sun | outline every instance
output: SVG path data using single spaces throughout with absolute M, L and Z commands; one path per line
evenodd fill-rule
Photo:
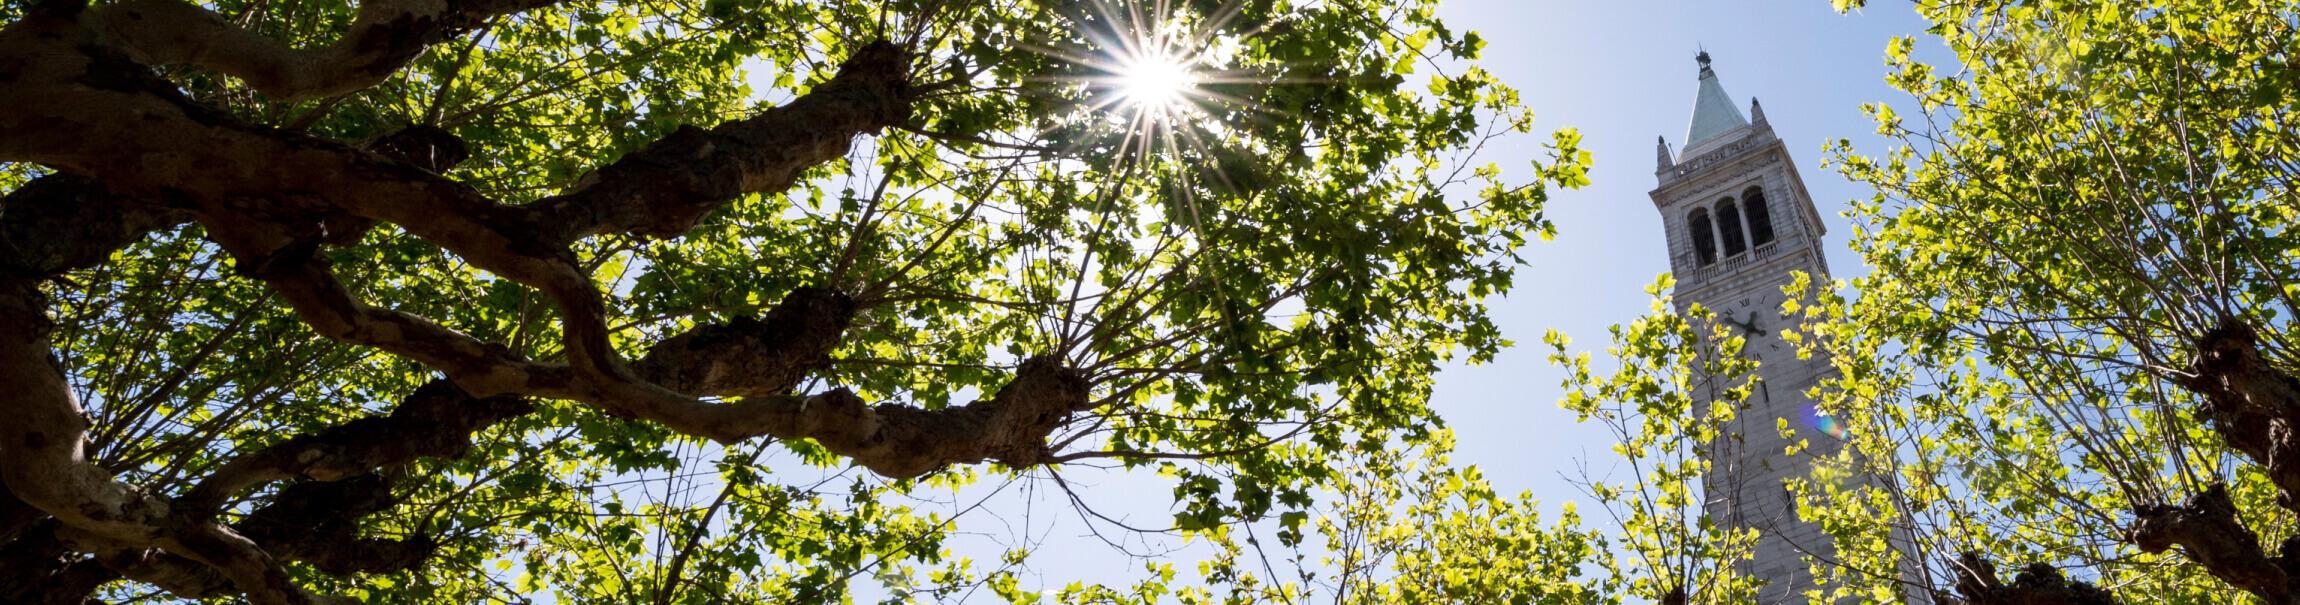
M 1059 53 L 1065 61 L 1091 69 L 1092 75 L 1075 78 L 1094 97 L 1084 108 L 1145 134 L 1171 129 L 1205 114 L 1204 105 L 1228 100 L 1206 88 L 1207 84 L 1228 83 L 1236 77 L 1218 65 L 1225 55 L 1211 50 L 1225 48 L 1217 34 L 1236 12 L 1225 8 L 1211 17 L 1191 17 L 1162 0 L 1153 4 L 1094 0 L 1087 4 L 1093 10 L 1090 29 L 1082 33 L 1092 45 L 1075 53 Z
M 1103 134 L 1117 135 L 1120 152 L 1136 160 L 1203 147 L 1205 136 L 1220 136 L 1222 129 L 1219 118 L 1254 109 L 1251 103 L 1223 92 L 1250 88 L 1259 80 L 1233 64 L 1242 40 L 1255 32 L 1228 32 L 1227 27 L 1240 11 L 1227 5 L 1204 16 L 1182 10 L 1168 0 L 1146 1 L 1090 0 L 1084 4 L 1090 11 L 1081 21 L 1082 44 L 1074 49 L 1044 49 L 1055 58 L 1083 69 L 1053 81 L 1076 85 L 1082 101 L 1077 117 L 1093 135 L 1080 141 L 1100 140 Z
M 1135 108 L 1162 112 L 1177 109 L 1188 102 L 1189 97 L 1196 92 L 1199 76 L 1188 59 L 1161 53 L 1151 53 L 1122 63 L 1119 67 L 1116 80 L 1124 103 Z

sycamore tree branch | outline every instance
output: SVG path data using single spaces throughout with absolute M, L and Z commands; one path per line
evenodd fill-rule
M 937 411 L 897 404 L 871 405 L 844 388 L 806 397 L 787 394 L 810 372 L 824 365 L 857 310 L 851 298 L 827 289 L 801 288 L 760 319 L 702 326 L 663 341 L 634 366 L 638 374 L 656 382 L 643 383 L 671 396 L 632 398 L 590 388 L 567 367 L 524 360 L 474 338 L 398 312 L 370 307 L 353 300 L 314 260 L 303 274 L 276 273 L 263 276 L 321 333 L 358 344 L 374 346 L 433 366 L 479 396 L 516 395 L 569 399 L 594 404 L 611 413 L 652 420 L 680 433 L 731 443 L 759 436 L 812 440 L 890 478 L 916 476 L 947 465 L 995 460 L 1020 467 L 1053 462 L 1045 438 L 1074 414 L 1096 407 L 1086 375 L 1045 356 L 1022 363 L 1013 379 L 995 395 L 972 404 Z M 696 397 L 739 397 L 728 403 L 709 403 Z
M 2117 605 L 2118 601 L 2106 592 L 2088 583 L 2067 580 L 2058 568 L 2040 562 L 2026 566 L 2010 584 L 2001 579 L 1995 565 L 1974 553 L 1966 552 L 1956 562 L 1956 589 L 1963 602 L 1969 605 Z
M 2273 556 L 2264 550 L 2257 534 L 2243 524 L 2225 485 L 2214 484 L 2181 505 L 2141 506 L 2136 512 L 2136 520 L 2128 535 L 2129 540 L 2146 552 L 2161 553 L 2175 546 L 2217 578 L 2268 602 L 2281 605 L 2295 603 L 2293 576 L 2284 557 Z
M 2259 353 L 2257 333 L 2248 325 L 2228 317 L 2196 341 L 2196 357 L 2178 384 L 2202 397 L 2203 414 L 2232 447 L 2266 468 L 2267 476 L 2280 490 L 2279 504 L 2288 510 L 2300 513 L 2300 381 L 2272 365 Z
M 394 479 L 383 475 L 367 474 L 354 478 L 334 481 L 308 480 L 286 485 L 270 502 L 234 525 L 234 529 L 260 544 L 267 552 L 283 558 L 306 562 L 330 575 L 347 576 L 357 573 L 389 573 L 417 567 L 431 556 L 436 544 L 432 538 L 422 534 L 399 540 L 362 537 L 358 527 L 358 519 L 398 504 L 399 500 L 393 493 Z
M 840 66 L 837 75 L 789 103 L 762 111 L 758 115 L 709 128 L 683 127 L 601 169 L 575 191 L 534 204 L 532 223 L 556 225 L 553 240 L 564 243 L 597 233 L 626 233 L 669 238 L 686 232 L 708 212 L 747 193 L 778 193 L 790 187 L 805 170 L 842 157 L 858 135 L 907 124 L 914 92 L 910 88 L 908 52 L 892 42 L 878 41 L 855 50 Z
M 671 409 L 647 410 L 668 426 L 695 426 L 701 435 L 727 443 L 763 434 L 785 439 L 808 438 L 874 472 L 896 478 L 915 477 L 952 464 L 974 463 L 990 460 L 1021 468 L 1053 461 L 1046 438 L 1078 413 L 1092 409 L 1091 382 L 1079 371 L 1043 355 L 1022 362 L 1014 378 L 992 396 L 964 405 L 934 411 L 898 404 L 870 405 L 845 388 L 803 398 L 794 396 L 751 398 L 724 405 L 699 404 Z
M 202 563 L 222 573 L 253 602 L 265 605 L 313 603 L 315 598 L 293 585 L 275 560 L 249 539 L 217 524 L 184 519 L 166 499 L 114 480 L 113 474 L 90 461 L 86 452 L 88 421 L 49 349 L 45 301 L 34 281 L 18 278 L 0 278 L 0 384 L 8 387 L 0 397 L 0 434 L 0 478 L 16 497 L 48 513 L 92 543 L 111 549 L 157 548 Z
M 38 178 L 0 197 L 0 275 L 42 278 L 93 265 L 107 259 L 112 252 L 152 232 L 188 222 L 191 216 L 181 211 L 130 201 L 107 191 L 94 179 L 76 175 L 52 174 Z
M 702 326 L 663 341 L 633 367 L 648 390 L 638 395 L 593 387 L 571 367 L 525 360 L 504 349 L 419 318 L 355 301 L 318 259 L 306 257 L 302 263 L 258 274 L 322 335 L 391 352 L 439 369 L 475 396 L 522 395 L 584 401 L 614 414 L 649 419 L 681 433 L 729 443 L 760 436 L 812 440 L 879 473 L 894 477 L 916 476 L 950 464 L 996 460 L 1019 467 L 1053 462 L 1044 439 L 1073 414 L 1095 408 L 1085 374 L 1047 357 L 1029 360 L 997 395 L 969 405 L 941 410 L 925 410 L 898 404 L 869 405 L 844 388 L 811 396 L 788 395 L 800 379 L 824 364 L 858 309 L 851 298 L 826 288 L 797 289 L 761 319 Z M 217 222 L 219 241 L 243 259 L 269 257 L 255 236 L 238 237 L 240 221 Z M 709 403 L 696 397 L 739 397 L 728 403 Z
M 405 464 L 419 457 L 455 457 L 468 450 L 471 433 L 532 408 L 513 398 L 473 399 L 441 381 L 420 389 L 386 417 L 356 421 L 259 450 L 228 463 L 184 498 L 172 502 L 122 484 L 84 457 L 85 421 L 63 385 L 61 372 L 45 356 L 44 319 L 30 313 L 40 294 L 19 281 L 0 301 L 0 319 L 16 328 L 4 342 L 19 345 L 0 349 L 0 378 L 16 390 L 7 410 L 14 421 L 0 431 L 0 473 L 12 494 L 51 514 L 76 535 L 80 550 L 101 553 L 106 567 L 188 597 L 206 596 L 223 578 L 260 603 L 305 603 L 314 599 L 289 583 L 278 559 L 303 560 L 333 574 L 395 571 L 420 563 L 432 551 L 429 539 L 395 540 L 364 539 L 356 534 L 356 519 L 390 504 L 389 485 L 369 473 L 377 467 Z M 209 521 L 228 497 L 254 483 L 297 475 L 319 479 L 289 487 L 239 525 L 228 529 Z M 86 566 L 60 563 L 47 573 L 78 573 Z
M 186 65 L 237 77 L 260 93 L 283 102 L 345 94 L 369 88 L 390 77 L 432 45 L 479 26 L 489 18 L 554 4 L 558 0 L 369 0 L 362 2 L 347 34 L 330 45 L 305 49 L 292 48 L 268 36 L 236 26 L 209 10 L 183 0 L 125 0 L 90 11 L 85 20 L 115 46 L 143 64 L 155 66 Z
M 132 60 L 105 52 L 87 33 L 63 24 L 26 21 L 0 32 L 0 57 L 53 55 L 49 60 L 15 66 L 0 61 L 0 75 L 24 84 L 0 89 L 0 104 L 30 109 L 0 116 L 0 155 L 66 167 L 154 196 L 178 195 L 188 198 L 201 222 L 220 236 L 251 275 L 298 267 L 327 236 L 327 223 L 336 213 L 392 222 L 480 267 L 542 291 L 560 311 L 576 398 L 631 415 L 690 407 L 693 398 L 634 377 L 610 345 L 602 296 L 574 260 L 566 244 L 586 234 L 615 230 L 662 236 L 682 232 L 701 215 L 746 193 L 773 193 L 791 185 L 802 171 L 842 155 L 853 138 L 907 119 L 907 53 L 888 43 L 871 44 L 855 53 L 835 77 L 791 104 L 708 130 L 686 129 L 601 171 L 596 181 L 567 196 L 527 207 L 504 207 L 460 183 L 401 161 L 306 136 L 245 125 L 190 102 Z M 474 365 L 421 358 L 478 394 L 507 385 L 473 385 L 457 373 Z M 433 338 L 405 339 L 414 344 L 443 345 L 456 340 L 424 329 Z M 344 338 L 342 326 L 319 326 L 324 334 Z M 450 352 L 467 357 L 481 353 L 466 346 Z M 371 317 L 414 326 L 407 318 Z M 327 287 L 305 279 L 306 289 Z M 297 305 L 309 317 L 312 305 Z
M 127 542 L 151 545 L 162 537 L 169 508 L 164 500 L 119 483 L 88 459 L 85 447 L 88 422 L 49 349 L 44 296 L 31 280 L 0 278 L 0 384 L 8 387 L 0 396 L 0 415 L 9 419 L 0 423 L 0 475 L 15 497 L 68 523 Z
M 478 396 L 523 395 L 585 401 L 613 413 L 651 420 L 681 433 L 730 443 L 764 435 L 785 439 L 810 439 L 879 473 L 894 477 L 916 476 L 950 464 L 997 460 L 1018 467 L 1053 462 L 1044 439 L 1073 415 L 1098 405 L 1089 395 L 1091 381 L 1081 372 L 1047 356 L 1023 362 L 1013 379 L 995 395 L 972 404 L 941 410 L 926 410 L 898 404 L 870 405 L 843 388 L 807 397 L 787 394 L 809 373 L 823 366 L 858 309 L 851 297 L 820 287 L 795 290 L 761 319 L 702 326 L 662 341 L 634 366 L 644 385 L 669 395 L 633 397 L 591 387 L 567 367 L 524 360 L 503 349 L 421 319 L 359 303 L 314 258 L 294 271 L 262 275 L 321 333 L 350 342 L 380 348 L 435 367 Z M 738 397 L 729 403 L 710 403 L 696 397 Z
M 299 475 L 311 479 L 288 486 L 230 529 L 277 559 L 303 561 L 331 574 L 386 573 L 407 569 L 427 560 L 436 544 L 423 535 L 401 541 L 360 537 L 356 520 L 397 503 L 389 478 L 373 474 L 374 469 L 403 465 L 421 457 L 455 458 L 468 451 L 470 435 L 505 418 L 529 412 L 533 407 L 513 398 L 474 400 L 441 380 L 418 389 L 387 416 L 356 420 L 245 454 L 219 469 L 186 496 L 174 499 L 179 518 L 195 523 L 212 517 L 236 488 Z M 89 562 L 114 572 L 98 582 L 123 576 L 157 586 L 183 598 L 203 598 L 218 595 L 232 584 L 220 570 L 165 551 L 96 541 L 82 546 L 98 556 L 84 560 L 55 540 L 53 523 L 0 543 L 0 566 L 12 571 L 0 574 L 0 597 L 13 597 L 6 602 L 44 602 L 86 593 L 78 583 L 93 577 Z
M 795 289 L 759 319 L 737 318 L 728 323 L 703 325 L 656 343 L 632 368 L 640 378 L 682 393 L 708 394 L 721 397 L 771 397 L 789 395 L 805 377 L 827 365 L 836 346 L 860 309 L 854 299 L 833 289 L 809 286 Z
M 242 490 L 266 482 L 298 477 L 327 482 L 365 476 L 377 469 L 405 465 L 420 458 L 453 459 L 462 457 L 472 447 L 471 436 L 503 420 L 533 411 L 533 405 L 514 397 L 472 398 L 447 381 L 434 381 L 406 397 L 387 416 L 358 419 L 309 434 L 297 436 L 237 457 L 219 468 L 176 502 L 195 512 L 216 512 Z
M 570 244 L 601 232 L 666 237 L 681 235 L 711 211 L 747 194 L 779 194 L 808 170 L 843 156 L 855 138 L 909 120 L 909 57 L 900 47 L 881 41 L 856 50 L 832 78 L 791 103 L 716 127 L 680 130 L 602 169 L 573 191 L 526 207 L 506 206 L 438 173 L 468 151 L 436 135 L 367 149 L 244 123 L 186 99 L 150 66 L 185 63 L 235 75 L 274 97 L 331 94 L 372 84 L 458 24 L 443 17 L 468 5 L 380 2 L 365 6 L 343 48 L 297 55 L 220 23 L 203 10 L 166 0 L 130 0 L 74 18 L 35 17 L 0 28 L 0 111 L 0 160 L 39 162 L 66 173 L 88 175 L 125 199 L 166 200 L 169 207 L 124 228 L 123 235 L 195 219 L 233 257 L 241 273 L 264 281 L 321 335 L 397 354 L 439 370 L 466 394 L 458 404 L 521 396 L 569 399 L 727 443 L 760 435 L 810 440 L 889 477 L 913 477 L 946 465 L 994 460 L 1018 466 L 1050 463 L 1048 435 L 1093 406 L 1090 378 L 1052 357 L 1031 358 L 1000 391 L 972 404 L 937 410 L 866 402 L 843 388 L 807 397 L 791 394 L 800 380 L 823 365 L 857 310 L 853 300 L 829 290 L 801 290 L 760 320 L 705 326 L 668 340 L 632 365 L 611 348 L 603 295 L 575 261 Z M 258 603 L 304 603 L 313 599 L 286 581 L 279 559 L 303 559 L 334 573 L 391 568 L 429 553 L 424 540 L 360 543 L 347 516 L 314 517 L 309 504 L 254 514 L 239 528 L 209 522 L 216 506 L 260 482 L 303 476 L 273 502 L 334 502 L 355 513 L 390 499 L 372 469 L 429 452 L 454 453 L 481 418 L 437 431 L 449 441 L 421 446 L 363 441 L 344 429 L 293 439 L 230 463 L 177 504 L 120 483 L 85 458 L 85 419 L 48 355 L 42 302 L 31 281 L 18 279 L 0 297 L 0 384 L 12 385 L 4 410 L 16 421 L 0 429 L 0 474 L 22 500 L 54 516 L 84 552 L 139 553 L 137 572 L 179 577 L 183 560 L 206 566 Z M 390 222 L 486 270 L 542 291 L 561 312 L 566 364 L 541 363 L 416 316 L 356 301 L 316 252 L 378 222 Z M 391 552 L 386 562 L 330 559 L 325 548 L 293 543 L 294 535 L 318 535 Z M 31 274 L 101 257 L 74 249 L 25 266 Z M 113 250 L 129 240 L 96 233 L 87 249 Z M 365 427 L 418 431 L 396 414 Z M 109 22 L 114 14 L 159 22 L 144 25 Z M 517 10 L 520 0 L 472 6 Z M 59 208 L 101 210 L 84 200 Z M 510 405 L 481 416 L 517 413 Z M 212 585 L 183 580 L 186 591 Z
M 2264 467 L 2270 482 L 2278 488 L 2277 503 L 2287 510 L 2300 511 L 2300 381 L 2261 356 L 2256 331 L 2239 319 L 2225 317 L 2195 341 L 2195 359 L 2175 383 L 2201 397 L 2201 414 L 2232 449 Z M 2126 539 L 2146 552 L 2160 553 L 2174 547 L 2216 577 L 2267 602 L 2283 605 L 2300 601 L 2300 539 L 2288 539 L 2283 548 L 2271 553 L 2242 519 L 2225 485 L 2216 483 L 2184 503 L 2138 506 Z

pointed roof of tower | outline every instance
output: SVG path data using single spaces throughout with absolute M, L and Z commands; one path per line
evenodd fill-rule
M 1723 135 L 1748 126 L 1749 122 L 1726 93 L 1711 67 L 1709 54 L 1704 50 L 1697 55 L 1697 61 L 1700 65 L 1698 90 L 1686 137 L 1681 148 L 1680 158 L 1689 157 L 1706 150 L 1706 143 L 1724 139 Z

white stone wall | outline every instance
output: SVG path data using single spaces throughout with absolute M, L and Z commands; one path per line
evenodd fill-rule
M 1764 332 L 1748 339 L 1744 352 L 1758 359 L 1760 386 L 1730 432 L 1738 434 L 1712 448 L 1712 470 L 1704 482 L 1709 514 L 1723 524 L 1757 528 L 1761 536 L 1750 563 L 1742 571 L 1767 581 L 1760 603 L 1803 603 L 1801 594 L 1813 584 L 1805 556 L 1833 557 L 1833 548 L 1818 527 L 1796 519 L 1784 481 L 1806 474 L 1811 456 L 1837 452 L 1837 441 L 1813 425 L 1812 403 L 1805 393 L 1830 370 L 1825 359 L 1800 360 L 1777 332 L 1789 324 L 1778 314 L 1794 270 L 1827 280 L 1827 269 L 1818 245 L 1823 228 L 1788 154 L 1769 128 L 1760 128 L 1697 158 L 1680 159 L 1677 166 L 1661 171 L 1662 184 L 1651 196 L 1662 216 L 1677 284 L 1675 301 L 1681 311 L 1695 302 L 1737 322 L 1751 321 Z M 1708 267 L 1698 267 L 1685 220 L 1693 208 L 1710 206 L 1726 196 L 1737 199 L 1750 186 L 1762 186 L 1776 240 L 1727 258 L 1719 239 L 1718 261 Z M 1808 452 L 1792 458 L 1783 453 L 1794 438 L 1808 441 Z M 1794 434 L 1785 438 L 1778 429 L 1778 419 L 1786 419 Z
M 1759 360 L 1759 387 L 1729 431 L 1738 437 L 1716 446 L 1708 486 L 1709 513 L 1726 524 L 1757 528 L 1761 536 L 1746 572 L 1768 581 L 1762 603 L 1804 603 L 1799 595 L 1812 584 L 1804 560 L 1807 555 L 1833 559 L 1833 550 L 1819 528 L 1796 519 L 1784 481 L 1806 475 L 1812 455 L 1831 455 L 1838 450 L 1836 440 L 1813 425 L 1812 403 L 1805 393 L 1830 370 L 1823 360 L 1797 360 L 1792 346 L 1782 341 L 1777 331 L 1786 324 L 1778 313 L 1790 270 L 1817 272 L 1821 269 L 1809 252 L 1786 253 L 1691 290 L 1680 290 L 1680 305 L 1698 302 L 1736 320 L 1750 319 L 1766 333 L 1748 338 L 1743 352 Z M 1794 440 L 1806 440 L 1808 449 L 1794 457 L 1783 454 Z M 1778 420 L 1786 419 L 1793 434 L 1783 437 Z

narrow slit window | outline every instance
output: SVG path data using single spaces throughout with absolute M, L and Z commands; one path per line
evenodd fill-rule
M 1728 199 L 1718 203 L 1716 220 L 1723 242 L 1723 256 L 1728 257 L 1740 254 L 1747 248 L 1739 213 L 1734 202 Z

